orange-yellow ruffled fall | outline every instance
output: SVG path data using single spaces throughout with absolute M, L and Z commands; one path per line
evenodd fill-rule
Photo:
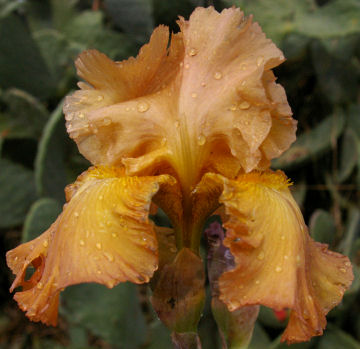
M 37 239 L 21 245 L 7 253 L 7 263 L 16 276 L 11 291 L 20 286 L 14 297 L 20 307 L 31 320 L 56 325 L 60 291 L 67 286 L 85 282 L 101 283 L 110 288 L 121 282 L 148 283 L 153 276 L 154 306 L 162 319 L 176 329 L 188 331 L 185 318 L 168 319 L 171 310 L 165 302 L 167 296 L 183 304 L 188 315 L 191 304 L 185 297 L 194 298 L 194 325 L 202 303 L 204 273 L 199 253 L 200 240 L 205 220 L 220 207 L 224 208 L 226 234 L 224 245 L 230 249 L 236 267 L 223 273 L 218 280 L 219 300 L 225 304 L 230 312 L 252 305 L 263 305 L 277 310 L 290 309 L 290 319 L 282 339 L 290 343 L 309 340 L 313 336 L 322 334 L 326 321 L 325 315 L 338 304 L 353 278 L 351 265 L 347 257 L 328 250 L 326 245 L 315 242 L 310 238 L 301 213 L 288 188 L 290 183 L 283 172 L 269 170 L 270 160 L 282 154 L 295 139 L 296 126 L 282 86 L 278 84 L 271 69 L 284 62 L 284 55 L 265 35 L 258 24 L 234 7 L 218 13 L 212 8 L 197 8 L 188 21 L 182 18 L 178 22 L 181 32 L 169 35 L 168 27 L 160 26 L 154 30 L 149 43 L 143 46 L 136 58 L 115 62 L 96 50 L 84 51 L 76 61 L 80 89 L 67 98 L 64 107 L 67 131 L 82 153 L 93 165 L 65 190 L 67 203 L 57 220 Z M 173 228 L 157 228 L 148 216 L 152 203 L 163 209 L 171 220 Z M 183 271 L 183 285 L 194 292 L 184 292 L 187 296 L 172 295 L 172 283 Z M 29 280 L 25 280 L 25 271 L 32 264 L 36 270 Z

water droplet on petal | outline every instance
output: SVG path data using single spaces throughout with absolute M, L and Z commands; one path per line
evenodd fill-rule
M 229 109 L 232 111 L 234 111 L 238 108 L 237 107 L 234 103 L 233 105 L 231 105 Z
M 175 123 L 174 124 L 176 128 L 179 128 L 180 124 L 179 121 L 175 121 Z
M 261 281 L 257 280 L 256 279 L 255 284 L 259 285 L 261 283 L 259 282 Z
M 105 98 L 101 95 L 100 95 L 97 97 L 97 101 L 101 101 Z
M 37 287 L 40 291 L 43 287 L 44 286 L 42 282 L 38 282 Z
M 206 85 L 205 81 L 204 83 L 203 81 L 201 84 L 202 87 L 205 87 Z
M 98 275 L 102 274 L 101 270 L 97 270 L 97 274 L 100 274 Z
M 80 246 L 84 246 L 85 244 L 84 240 L 80 240 L 79 242 Z
M 112 122 L 110 118 L 104 118 L 103 123 L 103 125 L 107 126 L 111 124 Z
M 112 233 L 112 237 L 116 238 L 118 235 L 116 233 Z
M 285 240 L 285 235 L 281 235 L 280 239 L 283 240 Z
M 258 260 L 263 260 L 265 256 L 265 255 L 264 251 L 260 251 L 257 257 Z
M 104 254 L 106 258 L 107 258 L 109 262 L 113 262 L 114 260 L 114 256 L 111 254 L 107 252 L 104 253 Z
M 277 266 L 275 270 L 277 273 L 281 272 L 282 270 L 283 269 L 279 266 Z
M 342 273 L 346 273 L 346 269 L 345 268 L 341 268 L 339 269 Z
M 204 145 L 206 141 L 206 137 L 202 134 L 200 134 L 198 138 L 198 145 L 200 146 Z
M 191 96 L 192 98 L 196 98 L 197 97 L 197 93 L 192 93 Z
M 48 240 L 44 240 L 43 243 L 43 245 L 45 248 L 48 247 Z
M 190 65 L 189 64 L 185 64 L 185 69 L 189 69 Z
M 102 246 L 101 243 L 96 243 L 96 248 L 99 250 L 101 250 Z
M 287 260 L 288 260 L 289 256 L 288 258 L 288 255 L 284 255 L 284 259 Z
M 77 219 L 79 217 L 79 213 L 76 211 L 75 210 L 74 215 Z
M 167 138 L 165 137 L 164 136 L 161 140 L 161 146 L 165 146 L 165 145 L 167 142 Z
M 219 80 L 222 78 L 222 73 L 218 71 L 216 72 L 215 72 L 213 76 L 214 76 L 214 79 Z
M 84 113 L 79 113 L 78 115 L 78 119 L 79 118 L 81 119 L 85 117 Z
M 261 66 L 262 65 L 264 61 L 264 57 L 263 56 L 259 56 L 256 61 L 257 66 Z
M 128 113 L 130 111 L 130 107 L 126 107 L 125 109 Z
M 245 110 L 250 108 L 250 104 L 246 101 L 243 101 L 239 106 L 240 109 Z
M 148 103 L 146 102 L 140 102 L 139 104 L 138 102 L 137 108 L 138 112 L 141 112 L 142 113 L 147 111 L 150 107 Z
M 195 48 L 192 48 L 190 49 L 188 54 L 190 55 L 188 56 L 194 56 L 198 53 L 197 52 Z
M 103 201 L 103 195 L 99 195 L 98 199 L 101 201 L 102 199 Z

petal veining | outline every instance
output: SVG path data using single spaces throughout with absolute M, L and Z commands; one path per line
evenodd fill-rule
M 60 290 L 70 285 L 86 282 L 94 282 L 103 284 L 110 288 L 121 282 L 130 281 L 136 283 L 148 282 L 158 266 L 158 245 L 153 224 L 148 217 L 151 200 L 162 183 L 174 181 L 167 175 L 155 177 L 126 177 L 123 169 L 113 168 L 95 167 L 82 174 L 75 183 L 67 187 L 66 191 L 68 202 L 54 224 L 41 236 L 8 252 L 7 261 L 9 266 L 17 276 L 12 286 L 12 290 L 21 285 L 23 289 L 15 294 L 15 299 L 31 320 L 56 325 L 58 297 Z M 26 270 L 32 264 L 36 270 L 29 281 L 24 280 Z
M 249 305 L 261 304 L 279 310 L 286 308 L 291 309 L 290 320 L 282 339 L 290 343 L 309 340 L 313 336 L 321 334 L 326 324 L 325 314 L 341 301 L 344 292 L 350 285 L 353 278 L 351 265 L 347 257 L 328 250 L 327 246 L 313 241 L 309 236 L 300 211 L 288 188 L 289 183 L 284 173 L 267 171 L 263 173 L 255 172 L 239 176 L 236 180 L 229 180 L 218 175 L 206 175 L 224 186 L 220 200 L 225 206 L 229 219 L 224 225 L 227 230 L 224 244 L 229 247 L 235 259 L 236 265 L 233 270 L 225 272 L 219 279 L 220 299 L 226 303 L 230 310 Z

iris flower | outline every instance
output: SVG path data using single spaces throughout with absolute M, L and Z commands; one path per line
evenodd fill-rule
M 224 244 L 233 255 L 234 266 L 218 277 L 219 299 L 230 313 L 248 306 L 264 305 L 277 310 L 290 309 L 290 318 L 282 339 L 290 343 L 309 340 L 313 336 L 322 334 L 326 321 L 325 315 L 340 302 L 353 277 L 351 265 L 347 257 L 328 250 L 326 245 L 313 241 L 309 235 L 300 210 L 289 190 L 290 182 L 283 172 L 270 170 L 270 161 L 284 152 L 295 139 L 296 126 L 282 86 L 278 84 L 271 69 L 284 61 L 283 54 L 262 31 L 259 25 L 236 8 L 227 9 L 219 13 L 211 8 L 196 8 L 189 20 L 179 19 L 180 33 L 170 35 L 167 27 L 161 25 L 155 29 L 148 44 L 144 45 L 136 58 L 115 62 L 96 50 L 85 51 L 76 59 L 77 74 L 84 80 L 78 84 L 80 89 L 66 99 L 64 109 L 67 131 L 82 153 L 93 165 L 65 189 L 67 202 L 63 211 L 47 231 L 34 240 L 21 245 L 7 253 L 7 263 L 16 276 L 10 290 L 22 286 L 13 296 L 30 320 L 53 325 L 57 323 L 59 294 L 67 286 L 87 282 L 101 283 L 110 288 L 121 282 L 148 283 L 152 277 L 153 303 L 161 319 L 176 332 L 195 331 L 202 308 L 204 295 L 204 272 L 199 250 L 204 223 L 219 207 L 223 209 L 225 235 Z M 172 228 L 158 228 L 149 218 L 149 211 L 159 206 L 171 220 Z M 36 269 L 30 279 L 25 280 L 25 273 L 30 264 Z

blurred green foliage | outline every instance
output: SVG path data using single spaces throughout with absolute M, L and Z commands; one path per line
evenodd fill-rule
M 54 220 L 65 200 L 62 188 L 90 165 L 79 154 L 76 147 L 66 134 L 61 110 L 63 97 L 77 86 L 73 61 L 82 50 L 95 47 L 117 61 L 135 55 L 139 47 L 146 42 L 155 26 L 164 23 L 176 30 L 175 21 L 178 15 L 188 17 L 195 7 L 213 5 L 219 10 L 233 5 L 242 7 L 246 15 L 253 14 L 268 36 L 283 50 L 288 60 L 274 72 L 286 90 L 295 117 L 299 122 L 298 139 L 292 147 L 273 163 L 273 168 L 283 168 L 294 181 L 294 195 L 302 208 L 313 238 L 330 245 L 331 249 L 347 254 L 352 261 L 356 278 L 343 303 L 328 315 L 329 325 L 323 336 L 303 344 L 292 345 L 293 348 L 346 349 L 360 348 L 360 269 L 360 0 L 219 0 L 215 1 L 187 0 L 0 0 L 0 238 L 2 287 L 0 291 L 0 348 L 129 348 L 166 349 L 171 347 L 168 332 L 151 310 L 147 288 L 124 284 L 110 290 L 98 285 L 73 286 L 64 292 L 60 308 L 61 321 L 57 330 L 29 323 L 7 293 L 12 277 L 5 265 L 5 251 L 38 235 Z M 287 348 L 279 342 L 279 336 L 284 326 L 269 309 L 262 308 L 250 349 Z M 220 349 L 220 339 L 207 306 L 199 327 L 204 349 Z

